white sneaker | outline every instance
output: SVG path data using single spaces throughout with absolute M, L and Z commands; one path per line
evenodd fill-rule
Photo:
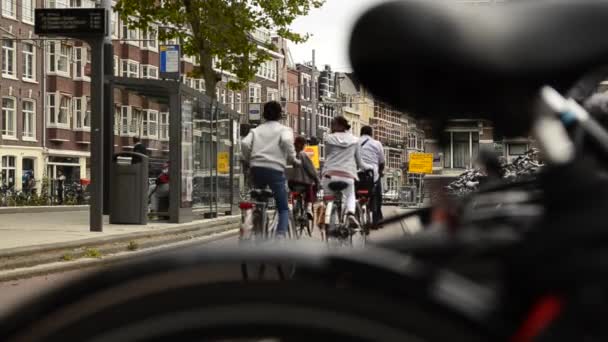
M 350 213 L 348 214 L 347 215 L 347 222 L 349 223 L 349 227 L 352 228 L 359 228 L 360 226 L 360 224 L 358 220 L 354 214 Z
M 313 210 L 312 203 L 308 203 L 307 206 L 306 210 L 308 218 L 308 219 L 312 220 L 313 218 Z

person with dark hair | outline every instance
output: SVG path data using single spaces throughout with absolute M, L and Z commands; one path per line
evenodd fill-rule
M 361 137 L 359 141 L 361 152 L 361 157 L 364 162 L 372 166 L 373 170 L 373 192 L 371 208 L 373 213 L 372 218 L 374 223 L 379 222 L 382 218 L 382 180 L 385 163 L 384 149 L 381 143 L 373 138 L 373 129 L 369 126 L 363 126 L 361 129 Z
M 355 182 L 358 178 L 358 170 L 368 170 L 373 168 L 362 161 L 360 154 L 360 146 L 357 139 L 353 134 L 349 132 L 350 126 L 347 120 L 343 116 L 338 116 L 333 119 L 331 123 L 331 133 L 325 138 L 325 162 L 322 174 L 322 182 L 324 193 L 331 194 L 334 192 L 329 188 L 329 184 L 336 181 L 348 183 L 348 187 L 342 191 L 348 220 L 351 227 L 355 228 L 360 225 L 355 216 L 356 205 L 355 190 Z M 327 233 L 331 235 L 332 231 Z
M 276 101 L 270 101 L 266 103 L 265 104 L 263 110 L 263 118 L 267 121 L 279 121 L 282 117 L 282 111 L 283 111 L 282 107 L 280 103 Z
M 269 187 L 273 192 L 277 207 L 279 218 L 276 234 L 278 238 L 284 238 L 287 233 L 289 221 L 289 211 L 286 184 L 285 169 L 288 163 L 299 165 L 300 162 L 296 159 L 293 131 L 277 121 L 281 119 L 282 107 L 277 101 L 270 101 L 264 105 L 263 115 L 265 122 L 250 131 L 248 135 L 243 139 L 241 144 L 243 161 L 245 165 L 250 167 L 251 183 L 257 188 L 264 188 Z
M 134 137 L 133 140 L 134 141 L 133 152 L 134 152 L 142 154 L 147 155 L 147 149 L 141 141 L 139 137 Z
M 312 219 L 313 215 L 313 205 L 315 201 L 315 195 L 320 183 L 320 181 L 312 161 L 308 155 L 304 150 L 306 143 L 306 138 L 299 136 L 294 139 L 294 145 L 296 150 L 296 154 L 301 163 L 299 166 L 294 166 L 289 178 L 290 186 L 295 185 L 305 185 L 307 190 L 304 197 L 306 204 L 306 208 L 308 216 Z
M 57 194 L 57 200 L 59 204 L 63 204 L 64 198 L 64 188 L 66 180 L 66 176 L 64 174 L 62 170 L 57 170 L 56 188 Z

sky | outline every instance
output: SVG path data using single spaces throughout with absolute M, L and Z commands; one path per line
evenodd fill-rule
M 292 29 L 299 33 L 309 33 L 313 36 L 304 44 L 291 44 L 290 49 L 295 63 L 312 61 L 312 50 L 316 49 L 316 63 L 318 68 L 322 68 L 326 64 L 332 65 L 332 71 L 351 71 L 347 50 L 352 27 L 359 16 L 368 8 L 385 0 L 326 0 L 325 4 L 319 9 L 313 10 L 306 16 L 296 19 L 292 25 Z

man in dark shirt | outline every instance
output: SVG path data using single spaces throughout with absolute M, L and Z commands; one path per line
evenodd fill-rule
M 147 149 L 138 137 L 134 137 L 134 143 L 133 152 L 139 153 L 142 154 L 147 155 Z

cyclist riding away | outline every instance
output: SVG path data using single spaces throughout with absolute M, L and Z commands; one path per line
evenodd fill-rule
M 359 223 L 355 215 L 356 207 L 355 186 L 358 170 L 369 170 L 373 167 L 364 163 L 361 158 L 359 140 L 349 131 L 351 127 L 346 119 L 342 116 L 338 116 L 333 119 L 331 123 L 331 132 L 325 140 L 325 162 L 322 174 L 322 185 L 325 194 L 333 194 L 333 191 L 329 188 L 329 184 L 333 182 L 344 182 L 348 184 L 347 188 L 343 190 L 344 201 L 346 209 L 347 221 L 353 228 L 359 227 Z
M 313 206 L 316 196 L 316 192 L 319 187 L 320 181 L 312 161 L 304 150 L 306 143 L 306 138 L 299 136 L 295 138 L 294 142 L 297 158 L 301 161 L 301 166 L 294 166 L 292 173 L 289 178 L 290 184 L 296 184 L 305 185 L 307 189 L 304 198 L 306 202 L 306 210 L 309 218 L 313 218 Z
M 373 223 L 376 224 L 382 219 L 382 189 L 381 180 L 385 166 L 384 150 L 382 144 L 378 141 L 372 138 L 373 130 L 371 126 L 363 126 L 360 131 L 361 135 L 360 141 L 361 157 L 362 160 L 373 167 L 373 182 L 374 182 L 372 198 L 372 203 Z
M 242 141 L 242 150 L 243 162 L 250 167 L 251 181 L 254 187 L 263 189 L 268 186 L 272 190 L 279 216 L 276 237 L 281 238 L 287 234 L 289 222 L 289 211 L 286 184 L 285 169 L 288 163 L 296 165 L 300 163 L 296 158 L 293 134 L 291 129 L 279 123 L 282 115 L 282 107 L 277 101 L 269 101 L 264 106 L 263 113 L 264 123 L 253 129 L 249 133 Z

